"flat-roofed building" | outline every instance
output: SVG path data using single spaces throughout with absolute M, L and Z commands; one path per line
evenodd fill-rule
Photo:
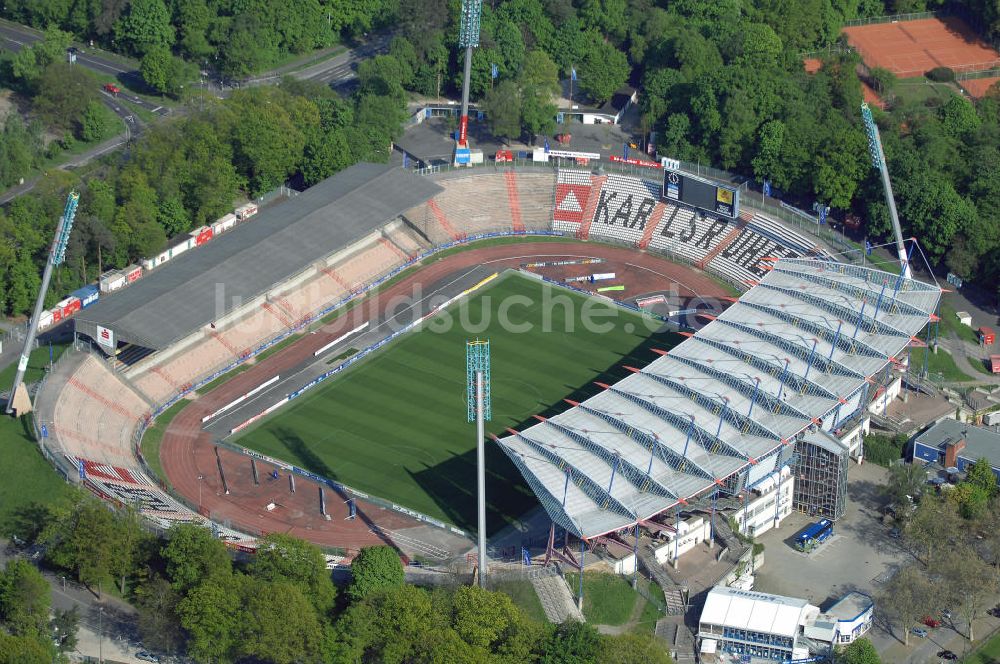
M 814 623 L 820 612 L 818 607 L 809 604 L 806 600 L 720 586 L 716 586 L 709 591 L 699 622 L 698 634 L 703 661 L 711 661 L 711 653 L 728 653 L 750 658 L 780 661 L 808 658 L 809 649 L 805 642 L 804 627 Z

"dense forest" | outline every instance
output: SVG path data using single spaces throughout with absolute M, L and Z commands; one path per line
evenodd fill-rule
M 483 3 L 481 44 L 473 57 L 472 98 L 481 102 L 497 135 L 529 139 L 555 131 L 553 94 L 575 69 L 578 95 L 600 104 L 627 81 L 640 89 L 641 133 L 653 132 L 658 153 L 727 169 L 755 181 L 767 180 L 788 200 L 807 208 L 815 200 L 831 205 L 835 219 L 851 211 L 863 219 L 868 237 L 885 238 L 890 226 L 878 179 L 871 166 L 859 112 L 862 76 L 890 102 L 887 113 L 876 109 L 906 234 L 917 235 L 934 266 L 986 284 L 1000 283 L 1000 219 L 994 202 L 1000 198 L 1000 93 L 972 103 L 949 81 L 897 81 L 887 71 L 863 69 L 856 55 L 839 48 L 844 21 L 894 12 L 948 9 L 959 11 L 986 35 L 1000 36 L 1000 11 L 995 2 L 977 0 L 945 6 L 932 0 L 725 0 L 496 0 Z M 88 2 L 12 0 L 3 5 L 2 15 L 48 29 L 46 40 L 0 69 L 8 86 L 41 91 L 32 123 L 12 115 L 0 140 L 0 152 L 13 156 L 0 166 L 0 183 L 9 184 L 32 163 L 42 127 L 59 128 L 70 138 L 101 134 L 95 103 L 85 90 L 54 99 L 39 77 L 66 77 L 65 66 L 55 60 L 69 34 L 142 58 L 144 75 L 176 89 L 174 76 L 204 67 L 232 76 L 258 71 L 293 55 L 382 28 L 392 31 L 390 51 L 360 64 L 358 90 L 346 100 L 325 87 L 285 81 L 280 86 L 240 91 L 223 101 L 187 89 L 182 117 L 159 123 L 125 155 L 112 156 L 83 178 L 60 171 L 48 176 L 34 194 L 16 199 L 0 217 L 0 312 L 22 314 L 30 304 L 53 225 L 69 186 L 82 189 L 81 208 L 65 267 L 57 272 L 53 300 L 110 267 L 121 267 L 162 247 L 169 237 L 216 218 L 242 196 L 256 196 L 290 179 L 308 185 L 358 160 L 385 160 L 390 142 L 399 135 L 409 95 L 456 95 L 462 74 L 457 42 L 458 0 L 303 1 L 284 5 L 256 0 L 92 0 Z M 825 48 L 821 70 L 810 75 L 803 68 L 803 54 Z M 915 99 L 914 88 L 935 92 Z
M 113 513 L 91 495 L 79 490 L 68 501 L 48 506 L 33 505 L 21 511 L 15 529 L 25 542 L 45 546 L 45 565 L 101 595 L 113 588 L 138 608 L 138 630 L 144 646 L 161 653 L 184 653 L 196 662 L 351 663 L 359 662 L 469 664 L 670 664 L 670 658 L 648 633 L 602 636 L 590 625 L 571 622 L 558 627 L 533 621 L 503 593 L 451 583 L 430 589 L 404 584 L 404 568 L 396 550 L 385 545 L 363 549 L 351 563 L 351 582 L 336 587 L 320 548 L 281 533 L 263 537 L 257 553 L 247 562 L 234 563 L 229 551 L 207 528 L 193 524 L 178 524 L 159 537 L 143 531 L 134 512 Z M 46 581 L 30 563 L 16 559 L 0 572 L 0 664 L 48 664 L 54 660 L 53 627 L 75 625 L 76 616 L 56 613 L 56 623 L 49 620 L 49 590 Z M 59 650 L 73 649 L 64 642 Z

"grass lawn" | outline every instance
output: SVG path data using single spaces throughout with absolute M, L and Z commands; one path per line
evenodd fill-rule
M 941 307 L 941 326 L 945 328 L 945 333 L 950 332 L 955 334 L 961 339 L 975 344 L 979 344 L 979 337 L 977 331 L 971 327 L 960 323 L 956 315 L 956 308 L 942 302 Z
M 566 409 L 563 398 L 583 399 L 598 390 L 592 380 L 612 382 L 628 373 L 621 365 L 642 366 L 656 357 L 648 347 L 671 347 L 681 337 L 651 334 L 644 319 L 599 300 L 568 294 L 528 278 L 511 275 L 426 323 L 423 329 L 403 337 L 355 367 L 299 399 L 239 437 L 235 442 L 467 529 L 475 528 L 475 426 L 466 421 L 465 340 L 476 337 L 490 338 L 492 349 L 492 418 L 486 430 L 496 434 L 527 423 L 532 414 L 549 414 Z M 493 533 L 538 503 L 505 455 L 495 446 L 487 444 L 488 529 Z M 586 308 L 608 315 L 599 321 L 609 329 L 599 332 L 583 328 L 580 309 Z M 529 332 L 503 331 L 496 319 L 503 308 L 511 324 L 532 326 Z M 555 306 L 539 306 L 545 298 L 557 300 Z M 471 332 L 463 320 L 479 326 Z M 546 319 L 551 331 L 540 331 Z
M 160 446 L 166 429 L 174 417 L 190 403 L 187 399 L 181 399 L 161 414 L 143 435 L 141 442 L 141 451 L 147 463 L 159 479 L 166 484 L 168 484 L 160 459 Z M 237 372 L 232 372 L 224 377 L 232 377 Z
M 584 592 L 583 613 L 588 623 L 615 626 L 623 625 L 629 620 L 637 601 L 645 602 L 644 598 L 632 589 L 629 578 L 617 574 L 599 573 L 584 573 Z M 577 596 L 579 585 L 579 573 L 569 573 L 565 576 L 573 594 Z
M 1000 633 L 998 633 L 983 644 L 981 648 L 962 660 L 966 664 L 996 664 L 1000 663 Z
M 29 384 L 39 381 L 48 370 L 50 357 L 49 345 L 42 345 L 31 352 L 27 369 L 25 373 L 24 382 Z M 17 362 L 15 361 L 0 372 L 0 391 L 9 391 L 16 372 Z M 52 359 L 53 363 L 58 360 L 64 351 L 68 348 L 68 344 L 52 344 Z M 23 342 L 19 345 L 23 347 Z
M 958 382 L 974 380 L 959 368 L 954 359 L 945 349 L 939 348 L 937 353 L 930 353 L 928 360 L 928 371 L 933 379 L 940 379 L 946 382 Z M 920 347 L 910 349 L 911 356 L 910 361 L 914 368 L 922 371 L 924 364 L 924 355 L 927 349 Z
M 492 584 L 491 590 L 504 593 L 511 597 L 513 603 L 521 609 L 527 617 L 536 622 L 545 624 L 547 620 L 543 608 L 536 592 L 530 581 L 526 579 L 504 581 L 496 584 Z
M 33 439 L 32 428 L 28 416 L 16 420 L 6 416 L 0 416 L 0 464 L 8 471 L 0 485 L 0 532 L 8 533 L 14 524 L 13 518 L 19 510 L 33 503 L 49 504 L 70 494 L 71 488 L 42 455 Z
M 656 622 L 664 616 L 656 605 L 643 599 L 644 605 L 637 623 L 630 631 L 635 634 L 652 635 L 655 630 Z M 662 605 L 666 605 L 663 591 L 656 583 L 640 578 L 639 583 L 644 586 L 651 595 L 659 601 Z

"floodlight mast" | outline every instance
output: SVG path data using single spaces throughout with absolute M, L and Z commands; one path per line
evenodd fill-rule
M 878 129 L 874 121 L 868 104 L 863 102 L 861 106 L 862 116 L 868 138 L 869 149 L 873 167 L 880 171 L 886 202 L 889 209 L 900 264 L 903 278 L 911 278 L 911 272 L 902 234 L 901 227 L 897 212 L 892 188 Z
M 490 349 L 489 340 L 467 341 L 467 417 L 470 422 L 475 420 L 477 427 L 477 461 L 478 565 L 478 580 L 480 587 L 485 588 L 487 571 L 486 536 L 485 465 L 485 448 L 484 421 L 491 419 L 490 372 Z
M 18 388 L 21 384 L 28 364 L 29 358 L 37 333 L 39 321 L 43 308 L 53 269 L 64 261 L 66 248 L 73 224 L 80 194 L 72 190 L 68 195 L 63 214 L 57 224 L 54 240 L 43 272 L 41 284 L 32 315 L 29 324 L 22 353 L 19 359 L 15 376 L 7 403 L 5 412 L 10 415 L 14 413 L 14 398 Z
M 463 81 L 461 111 L 459 126 L 458 147 L 468 148 L 468 117 L 469 93 L 471 77 L 472 49 L 479 45 L 481 12 L 482 12 L 482 0 L 462 0 L 459 40 L 459 46 L 465 49 L 464 72 Z

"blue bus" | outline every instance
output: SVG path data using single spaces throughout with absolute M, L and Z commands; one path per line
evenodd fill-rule
M 823 519 L 805 528 L 795 539 L 795 548 L 801 551 L 811 551 L 830 538 L 833 534 L 833 524 L 831 520 L 827 519 Z

